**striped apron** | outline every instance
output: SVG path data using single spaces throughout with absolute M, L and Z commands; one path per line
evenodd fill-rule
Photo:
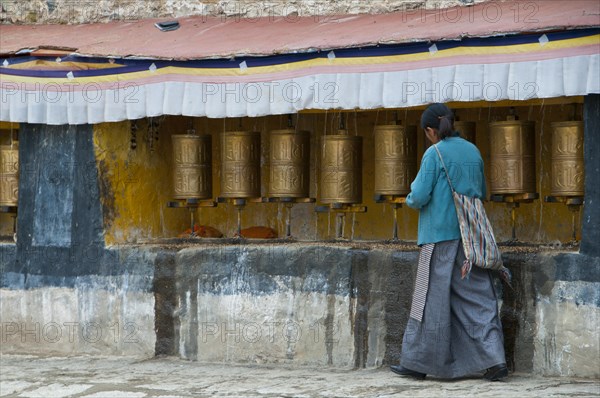
M 419 322 L 423 321 L 422 320 L 429 284 L 429 276 L 431 259 L 435 245 L 433 242 L 422 246 L 420 250 L 418 263 L 417 274 L 413 295 L 410 317 Z

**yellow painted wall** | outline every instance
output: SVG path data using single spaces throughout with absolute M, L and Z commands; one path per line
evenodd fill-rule
M 171 153 L 170 142 L 165 134 L 161 135 L 158 141 L 154 141 L 155 151 L 151 152 L 147 134 L 147 122 L 140 120 L 136 150 L 130 150 L 130 122 L 106 123 L 94 126 L 94 144 L 99 174 L 105 225 L 105 239 L 107 244 L 140 242 L 146 240 L 176 235 L 186 216 L 182 213 L 166 208 L 166 202 L 170 199 L 171 183 L 170 173 Z
M 146 122 L 139 122 L 138 147 L 135 151 L 129 149 L 129 122 L 102 124 L 95 127 L 95 142 L 99 167 L 105 185 L 114 196 L 114 201 L 105 200 L 106 206 L 114 208 L 113 216 L 107 217 L 106 240 L 108 244 L 175 237 L 189 226 L 189 214 L 186 209 L 173 209 L 165 207 L 172 194 L 171 167 L 172 161 L 170 135 L 185 133 L 191 120 L 198 133 L 213 134 L 213 197 L 219 196 L 220 132 L 227 130 L 257 130 L 262 132 L 262 194 L 267 195 L 268 171 L 268 131 L 287 127 L 287 116 L 233 119 L 185 118 L 187 117 L 161 117 L 159 140 L 155 142 L 156 150 L 151 154 L 145 140 Z M 568 120 L 573 106 L 565 104 L 541 105 L 516 106 L 516 111 L 522 120 L 532 120 L 536 122 L 537 185 L 540 199 L 531 204 L 523 204 L 517 211 L 517 236 L 520 240 L 538 242 L 569 241 L 571 233 L 571 214 L 565 205 L 544 203 L 541 198 L 550 194 L 550 122 Z M 392 210 L 390 206 L 374 203 L 373 198 L 373 129 L 376 124 L 383 124 L 392 120 L 393 110 L 346 112 L 349 133 L 364 136 L 363 161 L 363 200 L 369 211 L 364 214 L 349 215 L 346 230 L 346 237 L 352 236 L 351 224 L 354 217 L 354 238 L 369 240 L 389 239 L 392 235 Z M 296 238 L 304 240 L 329 239 L 335 234 L 335 215 L 314 213 L 315 204 L 297 204 L 293 210 L 292 233 Z M 306 112 L 298 116 L 297 128 L 312 131 L 311 172 L 311 196 L 318 196 L 318 176 L 319 142 L 324 133 L 337 129 L 338 112 L 320 113 Z M 487 125 L 490 121 L 505 120 L 509 107 L 478 106 L 478 108 L 461 108 L 456 111 L 462 121 L 477 121 L 477 142 L 488 168 L 489 162 L 489 150 Z M 268 226 L 277 230 L 281 237 L 285 232 L 285 207 L 279 204 L 251 203 L 242 213 L 242 226 Z M 236 232 L 236 214 L 233 205 L 221 204 L 216 208 L 201 208 L 194 213 L 198 224 L 214 226 L 230 238 Z M 500 241 L 510 239 L 510 211 L 505 204 L 487 203 L 486 207 Z M 399 238 L 406 240 L 416 240 L 418 213 L 410 208 L 401 208 L 399 212 Z M 398 115 L 404 124 L 418 124 L 422 109 L 398 110 Z M 419 159 L 424 147 L 424 135 L 419 131 Z M 580 105 L 577 111 L 579 119 L 582 115 Z

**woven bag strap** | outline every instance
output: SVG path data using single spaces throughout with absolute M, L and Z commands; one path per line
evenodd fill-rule
M 455 192 L 455 191 L 452 184 L 450 179 L 449 174 L 442 156 L 441 153 L 437 147 L 437 144 L 432 145 L 435 149 L 439 157 L 446 175 L 450 188 L 453 191 L 451 192 Z

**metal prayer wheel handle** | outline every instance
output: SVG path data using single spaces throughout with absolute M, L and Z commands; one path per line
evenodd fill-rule
M 398 241 L 398 209 L 402 207 L 402 204 L 394 204 L 393 207 L 393 215 L 394 213 L 393 222 L 393 241 Z
M 296 131 L 292 129 L 270 131 L 270 144 L 269 157 L 270 161 L 269 174 L 269 185 L 268 196 L 282 198 L 306 198 L 310 196 L 310 133 L 307 131 Z
M 582 196 L 575 197 L 557 196 L 546 196 L 544 199 L 545 202 L 550 203 L 562 203 L 566 204 L 568 208 L 572 213 L 572 221 L 571 225 L 572 229 L 571 234 L 572 238 L 572 242 L 577 242 L 577 222 L 580 210 L 584 203 L 584 197 Z
M 345 224 L 345 217 L 346 213 L 364 213 L 368 210 L 366 206 L 346 204 L 340 203 L 335 203 L 325 206 L 315 206 L 315 212 L 320 213 L 336 213 L 336 239 L 343 239 L 344 230 Z
M 241 235 L 242 227 L 241 214 L 244 207 L 244 205 L 236 205 L 237 213 L 237 237 L 241 238 L 243 236 Z
M 233 131 L 221 133 L 221 179 L 220 184 L 221 188 L 220 197 L 230 199 L 248 199 L 261 197 L 261 190 L 260 169 L 261 149 L 260 132 Z
M 343 213 L 336 213 L 336 239 L 344 239 L 345 219 L 345 214 Z
M 555 196 L 576 197 L 584 195 L 584 156 L 583 152 L 584 138 L 584 129 L 583 122 L 579 121 L 568 121 L 551 123 L 552 131 L 552 150 L 551 154 L 552 164 L 552 174 L 551 195 Z
M 18 205 L 18 192 L 19 170 L 19 156 L 18 143 L 14 141 L 13 145 L 4 145 L 0 146 L 0 206 L 8 208 L 17 207 Z
M 193 208 L 189 208 L 190 218 L 190 237 L 193 237 L 194 235 L 194 225 L 195 223 L 194 210 Z
M 200 207 L 214 207 L 218 204 L 211 199 L 207 199 L 203 200 L 193 198 L 195 199 L 191 199 L 179 200 L 167 202 L 167 207 L 172 208 L 187 208 L 190 213 L 190 237 L 194 236 L 195 214 L 195 210 Z
M 320 201 L 325 204 L 345 204 L 350 205 L 362 202 L 362 137 L 358 136 L 351 136 L 344 134 L 337 134 L 323 136 L 323 150 L 321 160 L 320 193 Z
M 454 130 L 460 132 L 461 137 L 469 141 L 474 144 L 476 143 L 476 123 L 467 121 L 454 121 Z
M 539 198 L 539 194 L 535 193 L 523 193 L 525 194 L 501 195 L 491 195 L 490 200 L 494 202 L 502 202 L 507 204 L 511 209 L 511 230 L 512 242 L 517 242 L 516 233 L 516 210 L 520 205 L 522 203 L 532 203 L 534 200 Z
M 380 125 L 375 127 L 374 132 L 374 145 L 375 149 L 374 176 L 375 174 L 374 190 L 376 195 L 407 195 L 410 191 L 410 185 L 416 176 L 417 172 L 417 133 L 416 126 L 412 126 L 404 127 L 400 125 Z
M 506 121 L 489 123 L 490 135 L 490 166 L 491 170 L 490 181 L 490 194 L 508 195 L 532 193 L 536 191 L 535 138 L 535 126 L 533 122 L 510 120 Z
M 384 195 L 375 195 L 373 200 L 377 203 L 391 204 L 393 211 L 393 236 L 392 241 L 398 241 L 398 211 L 406 201 L 406 196 Z
M 237 238 L 242 239 L 241 232 L 242 228 L 241 213 L 242 211 L 248 203 L 263 203 L 267 201 L 266 199 L 262 198 L 253 198 L 249 199 L 243 198 L 233 198 L 217 197 L 217 203 L 223 203 L 232 204 L 236 208 L 237 212 Z
M 392 241 L 398 241 L 398 209 L 402 207 L 402 205 L 400 204 L 394 204 L 392 205 L 393 213 L 393 222 L 392 237 Z
M 300 203 L 314 203 L 316 199 L 312 198 L 306 198 L 274 197 L 269 198 L 264 198 L 262 202 L 273 203 L 280 203 L 284 204 L 287 210 L 286 223 L 286 238 L 291 240 L 292 236 L 291 233 L 292 211 L 294 205 Z
M 292 212 L 293 204 L 286 204 L 285 206 L 287 210 L 286 225 L 286 238 L 291 238 L 291 230 Z
M 572 240 L 573 242 L 577 242 L 577 221 L 579 214 L 581 206 L 582 205 L 568 205 L 569 210 L 572 212 Z
M 16 211 L 12 217 L 13 219 L 13 240 L 16 244 L 17 240 L 17 235 L 18 229 L 17 231 L 18 226 L 17 221 L 17 214 Z
M 516 208 L 519 207 L 519 203 L 512 203 L 511 205 L 510 203 L 511 213 L 511 237 L 512 241 L 516 241 Z
M 218 203 L 226 203 L 231 204 L 235 207 L 236 211 L 236 231 L 235 238 L 242 239 L 241 231 L 242 229 L 242 224 L 241 215 L 242 211 L 248 202 L 246 199 L 241 199 L 235 198 L 235 199 L 219 197 L 217 199 Z M 252 201 L 255 202 L 260 201 L 260 198 Z
M 212 137 L 209 135 L 189 135 L 175 135 L 171 136 L 173 148 L 173 181 L 174 193 L 173 197 L 176 199 L 205 199 L 212 198 Z

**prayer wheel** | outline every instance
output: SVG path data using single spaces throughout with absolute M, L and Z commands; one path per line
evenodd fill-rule
M 174 199 L 205 199 L 212 198 L 212 140 L 210 135 L 173 135 L 172 138 L 174 165 L 173 173 L 174 183 Z
M 491 167 L 490 190 L 491 194 L 520 194 L 536 192 L 535 159 L 535 122 L 511 120 L 495 122 L 489 123 L 490 133 L 490 163 Z
M 455 131 L 459 131 L 462 138 L 469 141 L 474 144 L 477 142 L 475 141 L 476 135 L 476 122 L 460 121 L 454 122 L 454 127 Z
M 18 183 L 19 161 L 18 144 L 14 143 L 12 146 L 8 145 L 0 146 L 0 206 L 5 206 L 16 207 L 18 204 Z
M 324 135 L 321 170 L 320 199 L 322 203 L 329 204 L 337 203 L 346 204 L 356 204 L 362 202 L 362 137 L 358 136 L 348 136 L 346 130 L 339 130 L 337 135 Z
M 417 173 L 417 137 L 416 126 L 409 126 L 406 128 L 400 125 L 381 125 L 375 127 L 374 135 L 375 149 L 375 177 L 374 190 L 376 195 L 390 195 L 403 196 L 410 194 L 410 185 Z
M 568 121 L 566 122 L 556 122 L 551 124 L 552 130 L 552 176 L 551 195 L 556 196 L 584 196 L 584 166 L 583 143 L 583 122 L 579 121 Z
M 287 129 L 283 130 L 275 130 L 270 132 L 270 173 L 269 196 L 281 198 L 308 198 L 310 195 L 310 133 L 307 131 L 296 131 L 292 129 Z
M 224 198 L 237 199 L 257 198 L 261 196 L 260 162 L 261 158 L 261 137 L 260 132 L 232 131 L 234 132 L 224 132 L 221 136 L 221 191 L 220 196 Z

